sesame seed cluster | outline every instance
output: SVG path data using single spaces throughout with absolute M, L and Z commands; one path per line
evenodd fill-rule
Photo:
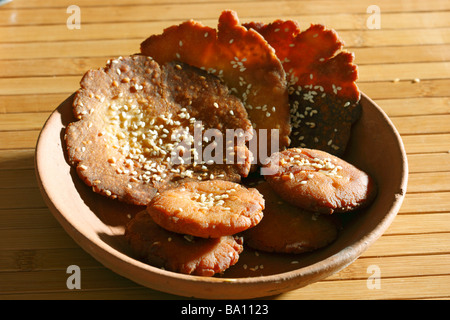
M 110 125 L 106 126 L 108 133 L 113 137 L 115 142 L 112 146 L 120 151 L 124 156 L 126 165 L 136 165 L 144 170 L 143 174 L 138 175 L 137 171 L 124 168 L 116 168 L 117 173 L 132 174 L 132 182 L 137 179 L 146 183 L 153 179 L 159 181 L 167 178 L 170 173 L 184 177 L 193 177 L 194 171 L 183 166 L 174 166 L 174 164 L 184 165 L 185 159 L 184 154 L 188 151 L 190 155 L 189 160 L 193 168 L 207 172 L 206 162 L 198 160 L 198 153 L 196 148 L 185 150 L 185 145 L 193 146 L 194 138 L 192 129 L 196 119 L 190 115 L 184 107 L 177 113 L 165 113 L 155 116 L 146 114 L 145 109 L 129 100 L 125 101 L 114 101 L 109 107 L 108 117 Z M 210 174 L 197 176 L 199 180 L 209 178 Z M 116 165 L 115 159 L 108 159 L 112 167 Z M 199 123 L 199 129 L 203 132 L 205 128 Z
M 308 159 L 296 153 L 295 155 L 285 158 L 280 159 L 281 166 L 288 167 L 292 170 L 292 167 L 295 166 L 301 168 L 301 173 L 308 173 L 307 177 L 311 180 L 314 176 L 312 172 L 315 172 L 338 178 L 342 178 L 342 176 L 337 172 L 342 170 L 344 168 L 342 166 L 335 164 L 333 160 L 329 158 L 319 158 L 315 157 L 311 159 Z M 289 174 L 289 179 L 294 179 L 294 175 L 291 171 Z M 306 183 L 306 181 L 301 181 L 301 183 Z
M 209 209 L 213 207 L 221 207 L 222 210 L 231 210 L 230 207 L 224 206 L 225 202 L 230 196 L 231 193 L 235 193 L 236 189 L 232 188 L 231 189 L 227 189 L 224 193 L 220 194 L 216 194 L 211 192 L 209 193 L 196 191 L 192 193 L 191 199 L 197 203 L 201 209 L 205 210 Z

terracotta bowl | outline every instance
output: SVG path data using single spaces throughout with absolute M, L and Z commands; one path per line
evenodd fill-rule
M 362 117 L 355 125 L 345 159 L 369 173 L 374 177 L 379 187 L 379 192 L 373 204 L 365 210 L 346 215 L 343 229 L 337 240 L 326 248 L 308 254 L 298 255 L 290 255 L 258 253 L 246 248 L 238 263 L 222 275 L 215 277 L 202 277 L 179 274 L 157 268 L 134 259 L 128 248 L 123 236 L 124 226 L 129 219 L 128 214 L 133 215 L 144 208 L 127 205 L 95 194 L 81 181 L 66 160 L 63 139 L 65 127 L 73 120 L 72 109 L 73 94 L 57 108 L 48 119 L 39 137 L 36 150 L 36 172 L 42 194 L 51 211 L 69 235 L 86 251 L 106 267 L 123 276 L 141 285 L 165 292 L 188 297 L 215 299 L 245 299 L 274 295 L 305 286 L 325 278 L 349 265 L 383 234 L 395 217 L 402 203 L 406 190 L 408 168 L 405 151 L 400 136 L 387 116 L 368 96 L 362 95 Z

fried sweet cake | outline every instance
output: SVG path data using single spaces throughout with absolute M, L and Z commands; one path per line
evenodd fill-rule
M 135 216 L 126 226 L 125 237 L 132 251 L 137 258 L 156 267 L 161 267 L 174 272 L 202 276 L 211 276 L 222 272 L 238 262 L 239 254 L 243 251 L 243 241 L 241 237 L 233 236 L 226 236 L 208 239 L 189 236 L 168 231 L 155 223 L 148 213 L 142 211 Z
M 147 207 L 147 211 L 157 224 L 166 229 L 175 232 L 205 238 L 218 238 L 222 236 L 233 235 L 255 226 L 260 222 L 263 216 L 264 202 L 263 196 L 254 188 L 247 188 L 237 183 L 221 180 L 211 180 L 207 181 L 193 181 L 184 183 L 174 188 L 167 189 L 158 194 Z
M 338 224 L 328 215 L 324 215 L 309 211 L 304 210 L 285 201 L 273 190 L 269 183 L 264 180 L 255 187 L 264 197 L 265 202 L 264 217 L 258 225 L 245 231 L 243 235 L 246 245 L 260 251 L 281 253 L 298 254 L 315 250 L 326 246 L 335 240 L 338 234 Z
M 252 137 L 252 127 L 243 105 L 218 78 L 197 68 L 178 63 L 159 64 L 149 57 L 136 55 L 110 61 L 104 69 L 88 71 L 81 80 L 81 86 L 74 98 L 74 115 L 78 119 L 67 126 L 65 138 L 69 161 L 76 169 L 82 180 L 96 192 L 136 205 L 147 205 L 159 189 L 165 188 L 185 179 L 203 180 L 218 177 L 224 180 L 238 181 L 249 172 L 251 155 L 244 142 Z M 203 157 L 206 147 L 213 149 L 206 133 L 218 131 L 224 137 L 226 129 L 239 129 L 243 138 L 242 143 L 234 145 L 218 145 L 216 149 L 226 159 L 227 151 L 232 152 L 235 161 L 229 162 Z
M 303 209 L 320 213 L 331 214 L 335 212 L 345 212 L 365 207 L 375 198 L 377 188 L 374 181 L 370 175 L 341 159 L 323 151 L 303 148 L 290 148 L 281 152 L 271 155 L 270 162 L 266 165 L 268 172 L 264 177 L 279 196 L 289 203 Z

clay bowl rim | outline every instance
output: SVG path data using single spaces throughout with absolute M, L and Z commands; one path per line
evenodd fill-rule
M 40 151 L 53 120 L 61 118 L 57 108 L 48 118 L 37 140 L 35 151 L 35 172 L 40 190 L 47 205 L 52 213 L 63 228 L 79 246 L 107 268 L 137 283 L 150 288 L 175 295 L 200 298 L 218 298 L 212 293 L 217 290 L 222 292 L 219 287 L 223 286 L 228 290 L 233 288 L 230 298 L 234 297 L 233 293 L 242 292 L 237 298 L 255 298 L 277 294 L 303 287 L 327 277 L 343 269 L 353 262 L 384 233 L 396 216 L 402 204 L 406 191 L 408 176 L 408 165 L 405 149 L 399 133 L 389 118 L 382 109 L 365 94 L 361 92 L 361 101 L 376 109 L 386 123 L 396 140 L 394 145 L 398 146 L 402 164 L 400 184 L 397 188 L 402 191 L 396 195 L 389 209 L 383 217 L 370 232 L 334 254 L 312 264 L 289 271 L 270 275 L 240 278 L 228 278 L 206 277 L 187 275 L 164 270 L 139 261 L 116 249 L 98 237 L 93 239 L 87 231 L 79 230 L 71 220 L 69 215 L 63 211 L 56 195 L 49 192 L 42 179 L 41 162 L 49 160 Z M 188 289 L 186 293 L 181 289 L 172 289 L 174 285 L 182 286 L 187 284 L 194 285 L 194 289 Z M 257 293 L 244 292 L 250 286 L 258 288 Z M 223 293 L 219 298 L 228 298 Z M 200 290 L 199 286 L 204 286 Z

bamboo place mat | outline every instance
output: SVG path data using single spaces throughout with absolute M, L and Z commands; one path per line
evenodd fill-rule
M 378 0 L 374 1 L 331 1 L 177 0 L 166 1 L 122 0 L 101 1 L 97 0 L 15 0 L 0 6 L 0 299 L 176 299 L 180 297 L 145 288 L 108 270 L 78 246 L 64 231 L 46 207 L 37 185 L 34 170 L 34 150 L 39 132 L 51 112 L 72 93 L 78 89 L 81 77 L 87 69 L 101 67 L 110 58 L 135 53 L 141 41 L 152 34 L 161 33 L 164 28 L 192 18 L 214 27 L 221 10 L 234 9 L 243 22 L 258 20 L 268 22 L 278 19 L 296 19 L 304 30 L 312 23 L 321 23 L 336 30 L 345 43 L 345 48 L 355 53 L 359 71 L 358 86 L 386 112 L 402 136 L 409 162 L 409 179 L 407 193 L 399 213 L 390 227 L 359 259 L 338 273 L 306 287 L 269 298 L 282 300 L 319 299 L 448 299 L 450 295 L 450 62 L 450 4 L 449 0 L 409 1 Z M 81 266 L 83 287 L 79 290 L 67 289 L 67 267 L 74 264 Z M 69 23 L 73 1 L 80 9 L 80 29 L 74 28 L 76 21 Z M 371 266 L 377 266 L 381 274 L 379 286 L 370 288 Z M 371 10 L 374 3 L 380 11 L 378 26 Z

